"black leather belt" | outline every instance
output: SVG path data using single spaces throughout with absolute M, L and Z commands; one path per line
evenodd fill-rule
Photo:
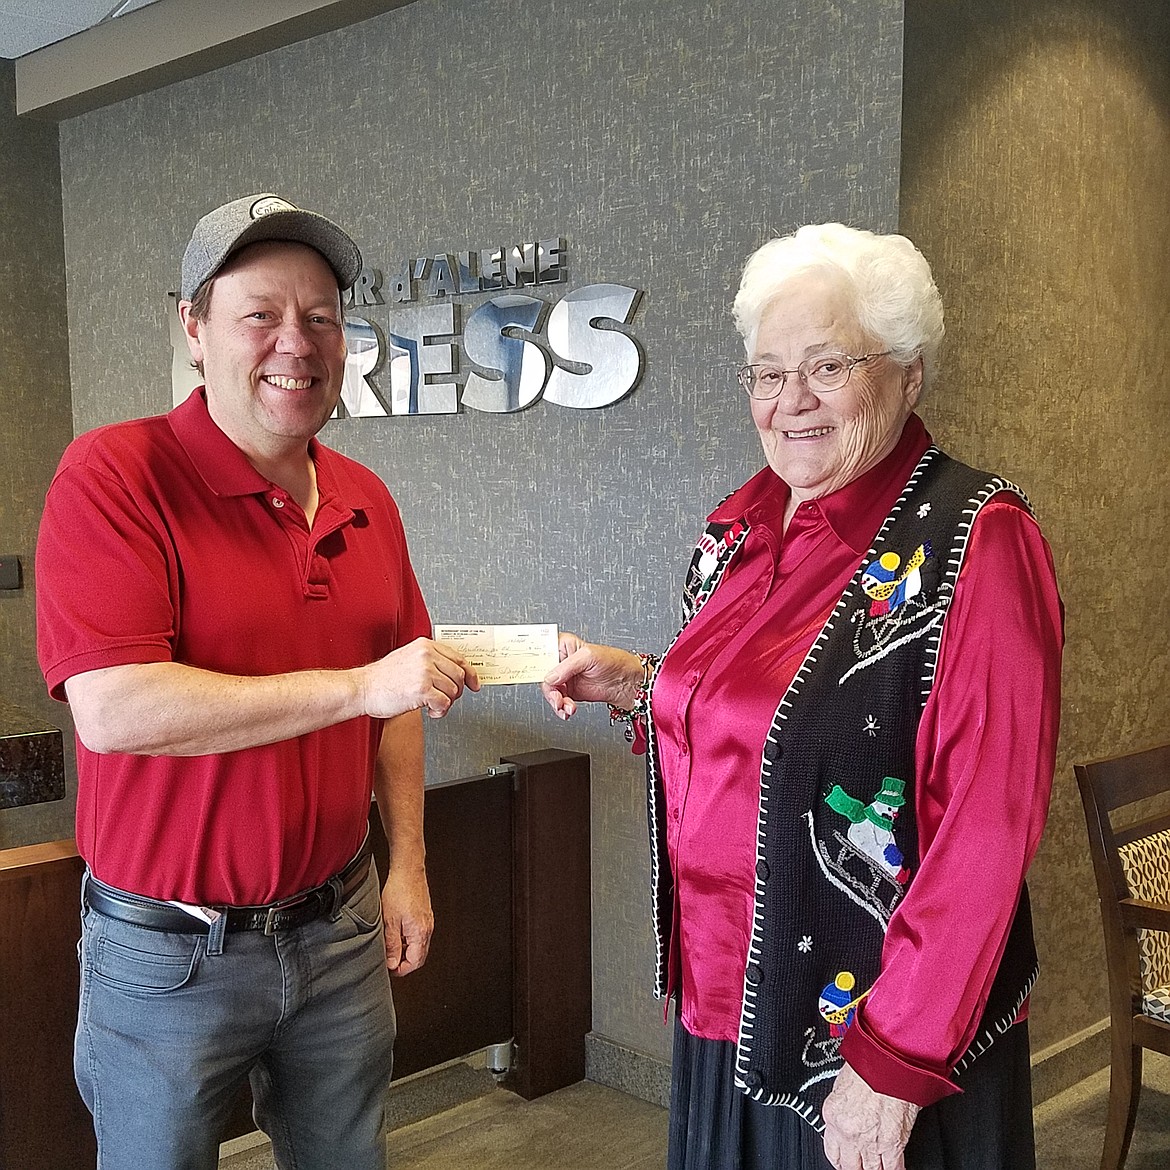
M 301 926 L 322 917 L 335 918 L 344 904 L 356 893 L 366 878 L 373 850 L 367 840 L 352 861 L 334 877 L 317 887 L 265 905 L 251 906 L 214 906 L 209 908 L 227 915 L 226 931 L 261 930 L 267 935 Z M 154 930 L 175 933 L 208 933 L 210 925 L 169 903 L 115 889 L 87 875 L 84 891 L 85 903 L 95 911 L 108 917 Z

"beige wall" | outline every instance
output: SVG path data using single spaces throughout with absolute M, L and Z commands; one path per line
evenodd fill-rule
M 57 127 L 15 118 L 13 62 L 0 59 L 0 553 L 20 555 L 24 564 L 24 590 L 0 593 L 0 696 L 56 725 L 67 727 L 65 739 L 71 741 L 66 709 L 48 698 L 34 658 L 33 553 L 44 493 L 62 451 L 72 435 Z M 72 795 L 63 801 L 0 813 L 0 847 L 72 835 Z
M 932 261 L 949 313 L 948 362 L 925 414 L 935 437 L 954 454 L 1009 475 L 1028 491 L 1054 550 L 1067 616 L 1062 739 L 1049 827 L 1030 881 L 1043 968 L 1032 1012 L 1034 1049 L 1059 1041 L 1107 1015 L 1100 928 L 1072 762 L 1170 739 L 1170 594 L 1164 582 L 1170 551 L 1170 335 L 1166 329 L 1170 280 L 1170 13 L 1163 1 L 1085 2 L 910 0 L 906 6 L 901 223 Z

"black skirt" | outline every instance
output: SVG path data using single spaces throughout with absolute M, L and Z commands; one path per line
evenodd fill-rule
M 760 1105 L 734 1086 L 735 1044 L 695 1038 L 675 1020 L 667 1170 L 833 1170 L 824 1154 L 822 1136 L 790 1108 Z M 957 1079 L 963 1090 L 923 1109 L 918 1115 L 905 1155 L 907 1170 L 1035 1170 L 1027 1022 L 1012 1026 Z

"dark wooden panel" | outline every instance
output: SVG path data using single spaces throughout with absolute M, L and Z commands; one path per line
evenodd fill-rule
M 405 1076 L 509 1039 L 513 1036 L 511 887 L 512 777 L 502 776 L 472 778 L 427 787 L 424 817 L 428 876 L 436 924 L 428 959 L 422 969 L 392 982 L 399 1027 L 394 1059 L 395 1077 Z M 385 840 L 375 811 L 371 817 L 381 875 L 387 865 Z
M 79 890 L 83 865 L 69 841 L 0 852 L 0 1170 L 91 1170 L 97 1161 L 90 1117 L 74 1085 L 72 1070 L 72 1046 L 79 982 L 75 948 L 80 935 Z
M 544 750 L 506 758 L 517 768 L 514 798 L 514 924 L 516 1060 L 506 1086 L 530 1100 L 585 1078 L 585 1037 L 591 1027 L 590 783 L 588 755 L 557 750 Z

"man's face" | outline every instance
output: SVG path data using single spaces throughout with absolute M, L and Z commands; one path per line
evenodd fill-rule
M 203 321 L 190 316 L 190 301 L 179 304 L 190 351 L 195 361 L 202 362 L 210 414 L 216 423 L 246 454 L 265 460 L 302 450 L 333 412 L 341 392 L 346 356 L 346 346 L 337 279 L 325 259 L 311 247 L 289 242 L 263 242 L 241 249 L 214 278 L 209 305 Z

